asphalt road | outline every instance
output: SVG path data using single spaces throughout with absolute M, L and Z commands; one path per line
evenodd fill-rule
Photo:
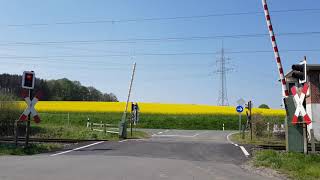
M 256 179 L 261 180 L 270 178 L 261 176 L 245 170 L 240 167 L 248 158 L 244 154 L 238 145 L 236 146 L 227 141 L 227 135 L 231 132 L 225 131 L 197 131 L 175 130 L 146 130 L 153 136 L 149 139 L 137 140 L 128 140 L 112 142 L 96 142 L 93 146 L 91 143 L 78 145 L 78 149 L 71 149 L 68 151 L 56 152 L 52 154 L 44 154 L 33 156 L 26 156 L 22 157 L 14 156 L 0 156 L 0 180 L 70 180 L 86 180 L 90 179 L 95 180 L 105 179 L 116 180 L 201 180 L 224 179 L 234 179 L 245 180 Z

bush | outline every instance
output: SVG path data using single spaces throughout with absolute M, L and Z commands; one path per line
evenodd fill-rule
M 22 109 L 21 105 L 17 102 L 12 100 L 13 99 L 9 96 L 5 95 L 1 95 L 0 98 L 0 136 L 10 136 L 14 134 L 14 127 L 15 119 L 16 121 L 19 117 L 21 113 Z
M 266 129 L 266 123 L 267 123 L 264 118 L 261 114 L 254 114 L 252 118 L 253 122 L 253 132 L 256 137 L 262 137 L 264 132 Z
M 266 104 L 261 104 L 258 108 L 266 109 L 270 109 L 270 107 Z

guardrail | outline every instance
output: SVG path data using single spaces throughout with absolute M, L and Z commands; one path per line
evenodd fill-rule
M 117 125 L 104 123 L 98 123 L 90 122 L 90 120 L 88 120 L 87 123 L 87 128 L 89 128 L 93 131 L 97 131 L 107 133 L 115 134 L 119 134 L 118 128 Z M 115 130 L 112 130 L 113 129 Z

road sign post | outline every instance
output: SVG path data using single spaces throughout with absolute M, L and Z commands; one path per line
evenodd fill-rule
M 242 98 L 241 98 L 237 100 L 237 105 L 238 105 L 236 109 L 239 114 L 239 133 L 241 133 L 242 128 L 241 123 L 242 125 L 242 113 L 244 109 L 243 109 L 243 105 L 244 105 L 246 101 Z M 241 110 L 241 112 L 238 112 L 238 107 L 239 107 L 239 110 Z M 239 106 L 240 106 L 242 107 L 242 111 L 241 109 Z
M 308 83 L 305 83 L 301 89 L 294 86 L 291 88 L 292 96 L 285 98 L 285 106 L 287 114 L 286 123 L 287 127 L 286 136 L 286 150 L 290 152 L 302 152 L 307 153 L 307 137 L 306 128 L 311 122 L 311 120 L 305 109 L 303 103 L 305 99 L 306 94 L 309 88 Z
M 25 147 L 28 147 L 29 143 L 30 131 L 30 122 L 31 118 L 30 113 L 28 113 L 28 117 L 26 129 L 26 136 L 25 143 Z M 31 98 L 33 90 L 31 89 L 29 89 L 29 95 L 30 99 L 34 99 L 33 98 L 32 96 Z M 31 104 L 28 104 L 28 106 L 31 106 Z
M 28 89 L 28 92 L 24 91 L 23 92 L 23 97 L 27 105 L 27 107 L 24 111 L 19 118 L 19 121 L 26 121 L 26 130 L 25 145 L 26 147 L 29 145 L 30 127 L 31 116 L 32 116 L 35 122 L 38 123 L 40 122 L 40 118 L 34 107 L 35 107 L 35 105 L 39 100 L 39 95 L 35 95 L 37 96 L 33 97 L 33 91 L 35 84 L 35 73 L 32 71 L 25 71 L 24 73 L 23 71 L 22 82 L 22 88 L 24 89 Z M 18 141 L 18 127 L 15 128 L 17 128 L 16 131 L 16 145 Z
M 242 113 L 244 109 L 242 105 L 238 105 L 236 108 L 237 113 L 238 111 L 239 117 L 239 133 L 241 133 L 241 125 Z

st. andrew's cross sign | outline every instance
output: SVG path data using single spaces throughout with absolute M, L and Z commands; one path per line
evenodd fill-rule
M 311 120 L 305 109 L 303 105 L 304 100 L 307 93 L 308 89 L 309 88 L 308 83 L 305 83 L 301 91 L 300 97 L 297 92 L 297 89 L 294 85 L 291 89 L 292 95 L 294 96 L 294 100 L 296 103 L 296 108 L 295 113 L 292 120 L 292 124 L 294 124 L 294 125 L 298 123 L 298 117 L 301 115 L 303 118 L 306 124 L 309 125 L 311 122 Z

